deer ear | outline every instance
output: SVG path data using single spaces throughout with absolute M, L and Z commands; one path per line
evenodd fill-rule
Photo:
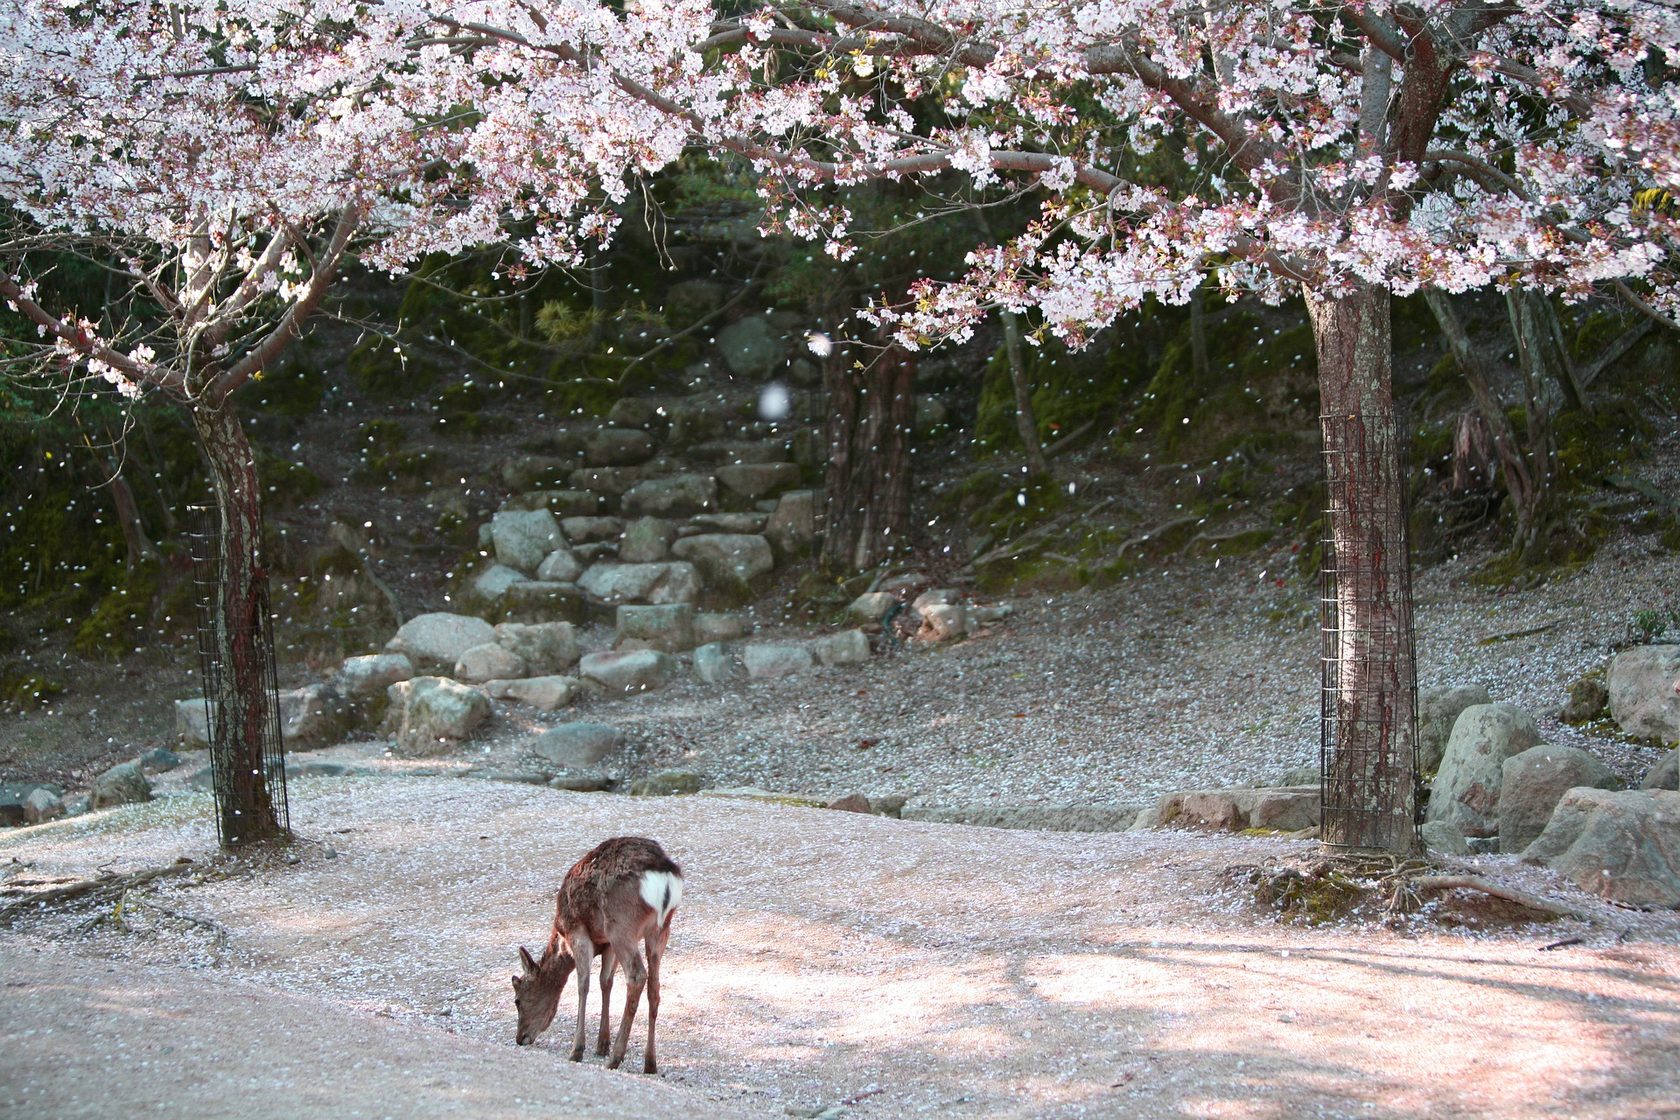
M 539 966 L 525 947 L 521 946 L 519 950 L 521 961 L 527 975 L 531 975 L 539 972 Z

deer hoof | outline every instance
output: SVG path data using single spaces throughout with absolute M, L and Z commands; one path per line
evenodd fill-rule
M 571 1051 L 570 1056 L 570 1060 L 574 1062 L 581 1062 L 583 1055 L 583 1047 L 579 1047 Z
M 615 1055 L 608 1060 L 607 1065 L 607 1069 L 616 1069 L 620 1067 L 623 1059 L 623 1055 Z
M 644 1061 L 644 1074 L 655 1075 L 658 1073 L 657 1063 L 651 1058 Z
M 595 1052 L 595 1056 L 604 1057 L 609 1053 L 609 1044 L 604 1042 L 597 1045 Z

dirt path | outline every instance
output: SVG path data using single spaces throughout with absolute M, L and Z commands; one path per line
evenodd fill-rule
M 166 1111 L 239 1117 L 359 1115 L 756 1115 L 1252 1117 L 1674 1117 L 1680 1101 L 1680 915 L 1636 916 L 1566 893 L 1601 921 L 1466 934 L 1354 924 L 1308 930 L 1269 923 L 1222 883 L 1221 868 L 1303 849 L 1301 843 L 1149 833 L 1093 836 L 992 831 L 700 798 L 638 800 L 451 779 L 369 778 L 303 781 L 294 790 L 294 825 L 308 839 L 300 862 L 132 895 L 119 930 L 110 920 L 75 934 L 86 913 L 34 922 L 0 938 L 0 957 L 17 1011 L 0 1018 L 0 1115 L 118 1116 L 147 1101 Z M 507 981 L 517 944 L 541 941 L 562 869 L 598 838 L 623 831 L 655 835 L 686 865 L 689 891 L 673 937 L 661 1023 L 661 1079 L 569 1066 L 563 1021 L 530 1052 L 514 1049 Z M 22 859 L 40 876 L 130 868 L 213 854 L 202 805 L 187 798 L 15 832 L 0 838 L 0 860 Z M 1480 869 L 1556 890 L 1540 873 L 1488 858 Z M 1585 943 L 1544 952 L 1542 946 L 1574 935 Z

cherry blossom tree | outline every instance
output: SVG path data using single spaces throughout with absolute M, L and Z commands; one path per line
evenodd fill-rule
M 1680 163 L 1680 92 L 1672 71 L 1680 19 L 1671 7 L 1639 0 L 1498 3 L 1479 0 L 1213 2 L 1174 0 L 1069 0 L 1026 6 L 981 0 L 864 3 L 818 0 L 800 5 L 763 4 L 717 22 L 674 73 L 617 72 L 617 91 L 689 122 L 696 142 L 747 156 L 763 175 L 770 230 L 818 240 L 837 259 L 854 253 L 843 196 L 828 189 L 868 179 L 967 176 L 977 191 L 1015 189 L 1042 195 L 1039 219 L 1006 243 L 976 246 L 962 279 L 914 286 L 909 301 L 873 313 L 909 349 L 968 335 L 987 312 L 1036 310 L 1055 332 L 1077 345 L 1147 297 L 1186 303 L 1210 272 L 1228 295 L 1304 299 L 1317 342 L 1334 584 L 1327 666 L 1326 842 L 1408 853 L 1416 848 L 1414 635 L 1398 428 L 1391 384 L 1391 295 L 1497 286 L 1579 298 L 1606 285 L 1647 314 L 1671 323 L 1680 303 L 1670 262 L 1676 225 L 1665 207 L 1636 205 L 1636 193 L 1673 188 Z M 502 25 L 489 15 L 474 29 L 488 40 L 588 69 L 596 57 L 580 34 L 559 43 L 528 38 L 533 8 Z M 1137 154 L 1172 143 L 1194 170 L 1169 182 L 1151 180 Z
M 42 228 L 136 239 L 157 251 L 129 268 L 169 319 L 170 351 L 142 350 L 90 317 L 41 308 L 24 265 L 7 266 L 4 291 L 93 375 L 180 391 L 217 408 L 271 356 L 250 332 L 204 333 L 228 303 L 270 316 L 264 339 L 285 339 L 352 236 L 367 238 L 367 258 L 386 267 L 510 235 L 533 266 L 577 261 L 582 243 L 611 235 L 610 202 L 692 145 L 746 157 L 761 175 L 768 231 L 812 239 L 839 260 L 855 252 L 841 188 L 864 180 L 933 177 L 1040 196 L 1037 220 L 1001 244 L 976 245 L 957 281 L 921 283 L 871 316 L 909 350 L 967 336 L 991 310 L 1029 311 L 1075 346 L 1148 297 L 1186 303 L 1210 273 L 1230 296 L 1304 299 L 1317 342 L 1335 579 L 1326 842 L 1407 852 L 1415 848 L 1414 644 L 1391 363 L 1391 295 L 1517 286 L 1577 299 L 1604 285 L 1665 321 L 1678 312 L 1670 207 L 1635 205 L 1635 191 L 1673 189 L 1680 174 L 1680 92 L 1670 78 L 1680 16 L 1648 0 L 1349 0 L 1345 1 L 1059 0 L 1031 5 L 984 0 L 706 4 L 698 0 L 289 1 L 27 5 L 0 28 L 4 70 L 0 190 Z M 1193 173 L 1158 182 L 1138 154 L 1174 144 Z M 270 272 L 237 275 L 205 262 L 269 260 Z
M 259 479 L 235 405 L 240 388 L 273 368 L 353 256 L 394 269 L 422 253 L 495 241 L 507 222 L 535 229 L 526 251 L 546 263 L 575 263 L 612 228 L 603 198 L 622 197 L 627 179 L 678 154 L 690 128 L 663 111 L 625 97 L 603 104 L 593 93 L 616 69 L 642 74 L 641 51 L 670 33 L 658 18 L 643 30 L 594 3 L 574 5 L 578 15 L 609 27 L 620 51 L 596 80 L 578 82 L 545 57 L 520 64 L 517 82 L 497 83 L 494 59 L 456 44 L 460 25 L 419 8 L 375 11 L 358 4 L 20 0 L 0 18 L 0 288 L 8 309 L 35 329 L 5 347 L 8 374 L 68 398 L 95 391 L 136 399 L 160 393 L 188 404 L 214 494 L 220 598 L 212 612 L 218 676 L 209 683 L 220 834 L 229 846 L 271 838 L 282 830 L 260 748 L 278 729 L 263 636 L 267 609 Z M 117 295 L 107 307 L 71 307 L 51 271 L 64 252 L 77 252 L 109 269 Z M 568 127 L 535 143 L 525 107 L 540 105 L 565 118 Z

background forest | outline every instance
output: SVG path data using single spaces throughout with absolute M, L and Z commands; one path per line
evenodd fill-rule
M 284 678 L 378 648 L 401 618 L 447 606 L 482 557 L 476 527 L 541 464 L 566 425 L 642 399 L 669 410 L 668 446 L 753 427 L 786 437 L 808 485 L 829 488 L 834 416 L 870 398 L 905 398 L 877 429 L 909 437 L 866 440 L 855 484 L 867 503 L 885 502 L 883 478 L 909 481 L 908 505 L 895 530 L 840 525 L 759 609 L 820 619 L 831 616 L 885 566 L 916 568 L 1002 595 L 1111 584 L 1142 568 L 1181 560 L 1277 554 L 1265 570 L 1294 596 L 1277 610 L 1284 624 L 1312 625 L 1324 505 L 1312 332 L 1299 303 L 1229 302 L 1210 288 L 1181 308 L 1151 302 L 1072 352 L 1028 316 L 1003 315 L 965 344 L 894 358 L 852 312 L 900 293 L 914 277 L 956 275 L 963 246 L 1017 230 L 1028 214 L 1008 198 L 976 210 L 919 185 L 854 187 L 849 203 L 860 227 L 880 230 L 846 263 L 788 236 L 759 237 L 762 213 L 743 169 L 697 161 L 624 205 L 620 238 L 575 272 L 527 273 L 494 255 L 432 260 L 403 279 L 359 270 L 301 340 L 246 393 L 244 413 L 266 499 L 269 570 Z M 1414 560 L 1424 565 L 1467 551 L 1483 557 L 1475 578 L 1491 586 L 1524 586 L 1587 560 L 1604 536 L 1623 527 L 1680 550 L 1680 503 L 1621 471 L 1673 433 L 1680 408 L 1680 347 L 1671 333 L 1609 305 L 1489 292 L 1460 297 L 1417 296 L 1395 302 L 1395 380 L 1407 435 Z M 96 766 L 125 752 L 124 729 L 91 740 L 52 712 L 95 706 L 115 664 L 138 686 L 195 662 L 190 508 L 207 500 L 203 470 L 183 410 L 160 393 L 132 402 L 111 391 L 67 397 L 0 381 L 0 434 L 7 470 L 0 488 L 1 701 L 33 730 L 7 740 L 0 770 L 42 778 Z M 101 307 L 110 298 L 103 261 L 65 253 L 47 282 L 72 306 Z M 1678 625 L 1672 603 L 1629 603 L 1628 626 L 1647 631 Z M 31 330 L 14 315 L 3 332 L 19 339 Z M 812 339 L 841 344 L 825 362 Z M 166 720 L 161 704 L 140 722 Z

